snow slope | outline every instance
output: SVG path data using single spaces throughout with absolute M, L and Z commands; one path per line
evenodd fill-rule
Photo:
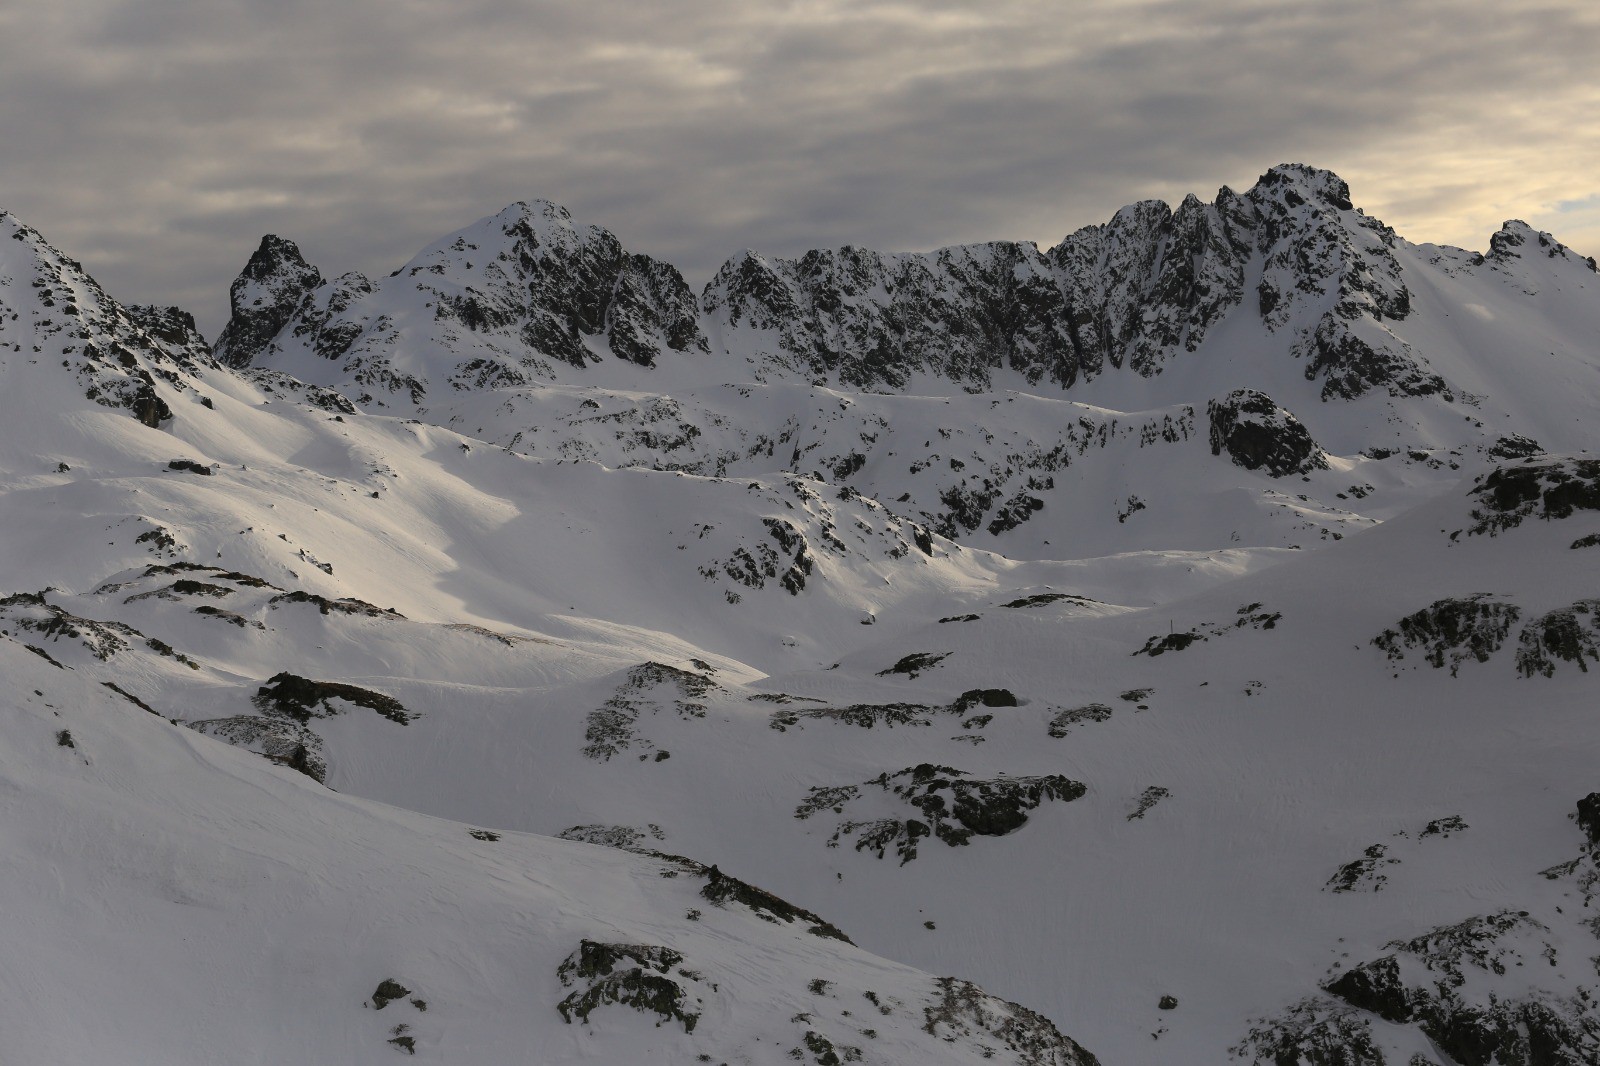
M 1600 462 L 1591 457 L 1600 313 L 1592 268 L 1547 237 L 1508 223 L 1485 256 L 1409 244 L 1358 213 L 1326 172 L 1278 167 L 1247 195 L 1132 209 L 1044 254 L 1013 246 L 765 264 L 807 324 L 752 340 L 750 307 L 783 305 L 742 266 L 738 324 L 727 277 L 696 301 L 672 272 L 552 207 L 517 207 L 440 242 L 389 280 L 326 283 L 283 242 L 265 242 L 234 292 L 237 313 L 213 359 L 179 311 L 120 307 L 69 260 L 7 215 L 0 264 L 0 651 L 5 657 L 8 900 L 4 1054 L 22 1061 L 386 1061 L 407 1051 L 439 1061 L 851 1061 L 1087 1061 L 1118 1062 L 1589 1063 L 1600 1053 L 1589 898 L 1600 872 L 1577 802 L 1599 788 L 1590 665 L 1600 656 Z M 933 341 L 929 323 L 1003 323 L 971 293 L 1001 284 L 1000 261 L 1042 302 L 1027 331 Z M 361 1005 L 387 977 L 416 993 L 368 1015 Z M 1075 373 L 1030 373 L 1077 338 Z M 583 996 L 632 999 L 568 1023 Z M 869 358 L 880 329 L 923 339 Z M 1033 1013 L 929 974 L 956 974 Z M 863 950 L 808 932 L 834 922 Z

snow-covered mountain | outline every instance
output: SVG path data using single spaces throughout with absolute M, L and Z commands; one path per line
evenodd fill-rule
M 1211 203 L 1137 204 L 1047 250 L 1007 242 L 896 256 L 847 248 L 783 260 L 742 253 L 696 297 L 679 272 L 549 204 L 515 205 L 435 244 L 387 279 L 325 278 L 285 238 L 266 237 L 232 288 L 233 316 L 212 352 L 181 310 L 121 306 L 36 232 L 0 214 L 0 649 L 8 680 L 0 777 L 10 801 L 0 1059 L 23 1061 L 504 1061 L 1578 1064 L 1600 1060 L 1600 927 L 1588 919 L 1600 869 L 1600 749 L 1590 672 L 1600 641 L 1600 275 L 1552 237 L 1509 222 L 1481 254 L 1409 243 L 1358 210 L 1335 175 L 1289 165 Z

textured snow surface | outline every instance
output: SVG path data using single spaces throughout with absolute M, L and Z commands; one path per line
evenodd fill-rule
M 785 261 L 739 256 L 697 297 L 674 271 L 548 204 L 517 205 L 437 243 L 390 278 L 326 281 L 284 241 L 265 241 L 234 289 L 236 317 L 214 357 L 179 310 L 123 307 L 18 220 L 0 215 L 0 780 L 5 795 L 0 1060 L 23 1062 L 655 1062 L 1388 1063 L 1593 1063 L 1600 1031 L 1595 849 L 1574 814 L 1600 786 L 1600 459 L 1600 281 L 1590 265 L 1522 224 L 1507 224 L 1485 255 L 1410 244 L 1356 210 L 1332 174 L 1285 166 L 1244 195 L 1135 206 L 1049 250 L 986 244 L 910 257 L 846 249 Z M 376 1010 L 385 980 L 407 990 Z

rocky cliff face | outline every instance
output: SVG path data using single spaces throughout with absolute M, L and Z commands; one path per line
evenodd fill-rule
M 1125 206 L 1108 223 L 1083 228 L 1046 251 L 1026 242 L 997 242 L 894 255 L 848 246 L 782 259 L 746 251 L 727 261 L 697 298 L 673 266 L 626 250 L 610 231 L 575 223 L 563 208 L 544 202 L 514 205 L 438 243 L 376 285 L 357 274 L 326 282 L 287 240 L 266 237 L 232 288 L 234 315 L 218 343 L 217 356 L 231 365 L 269 365 L 383 403 L 426 400 L 452 391 L 536 384 L 613 357 L 646 368 L 713 352 L 722 373 L 877 391 L 901 391 L 923 374 L 986 390 L 1004 373 L 1046 392 L 1067 389 L 1112 371 L 1152 377 L 1199 351 L 1221 322 L 1245 316 L 1285 360 L 1296 360 L 1322 400 L 1459 394 L 1408 337 L 1413 299 L 1391 229 L 1354 207 L 1347 184 L 1331 172 L 1293 164 L 1274 167 L 1243 195 L 1224 187 L 1210 204 L 1190 195 L 1174 210 L 1158 200 Z M 1461 259 L 1446 272 L 1513 271 L 1529 249 L 1593 269 L 1548 236 L 1509 222 L 1485 256 Z
M 1346 183 L 1329 172 L 1290 164 L 1269 170 L 1243 197 L 1225 187 L 1210 205 L 1190 196 L 1174 211 L 1158 200 L 1123 207 L 1109 223 L 1083 228 L 1042 254 L 1031 245 L 1001 243 L 890 257 L 856 249 L 809 253 L 797 261 L 767 260 L 749 253 L 730 261 L 705 292 L 703 309 L 724 328 L 729 354 L 860 387 L 900 388 L 911 370 L 987 387 L 992 371 L 1006 367 L 1065 388 L 1115 368 L 1153 377 L 1174 359 L 1197 350 L 1215 324 L 1246 303 L 1293 357 L 1306 361 L 1306 378 L 1323 381 L 1322 398 L 1352 398 L 1375 388 L 1397 396 L 1443 392 L 1447 387 L 1385 323 L 1406 319 L 1411 298 L 1392 250 L 1394 231 L 1354 210 Z
M 720 327 L 728 354 L 747 358 L 759 377 L 790 374 L 819 383 L 837 381 L 850 387 L 899 390 L 917 373 L 929 373 L 966 383 L 988 384 L 991 370 L 1004 367 L 1023 373 L 1029 381 L 1070 385 L 1080 373 L 1068 308 L 1049 262 L 1030 244 L 1004 242 L 944 249 L 934 253 L 889 255 L 851 247 L 809 252 L 798 260 L 771 259 L 748 252 L 727 262 L 705 291 L 701 302 L 706 315 Z

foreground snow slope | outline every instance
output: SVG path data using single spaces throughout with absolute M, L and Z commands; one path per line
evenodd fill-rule
M 684 859 L 656 858 L 523 834 L 486 832 L 330 792 L 305 777 L 179 728 L 7 639 L 0 640 L 6 744 L 0 758 L 10 831 L 1 878 L 9 908 L 0 936 L 10 963 L 0 981 L 6 1012 L 5 1057 L 16 1062 L 390 1062 L 407 1049 L 423 1061 L 777 1062 L 791 1049 L 870 1047 L 876 1062 L 979 1062 L 991 1048 L 1014 1061 L 1087 1064 L 1095 1061 L 1023 1009 L 861 952 L 810 920 L 706 894 L 728 880 Z M 392 1002 L 379 1001 L 387 980 L 404 987 Z

